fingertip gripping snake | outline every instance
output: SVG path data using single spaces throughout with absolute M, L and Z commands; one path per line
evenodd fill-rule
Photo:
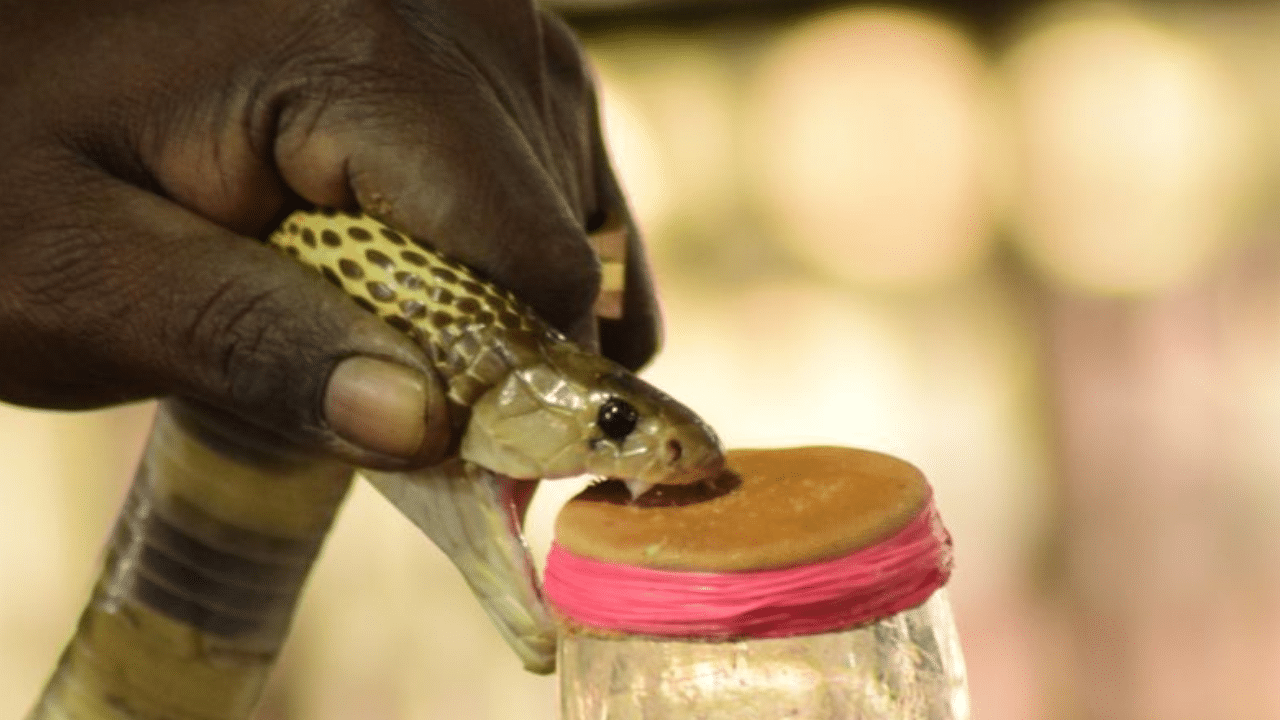
M 542 599 L 513 498 L 519 482 L 584 475 L 623 479 L 635 496 L 654 484 L 696 482 L 724 463 L 718 439 L 696 414 L 611 361 L 566 339 L 515 297 L 420 240 L 362 214 L 317 209 L 295 212 L 267 239 L 270 245 L 316 271 L 360 305 L 418 342 L 443 382 L 460 437 L 457 456 L 425 470 L 404 473 L 360 472 L 450 556 L 504 637 L 532 672 L 552 672 L 557 629 Z M 214 413 L 177 400 L 163 402 L 131 490 L 108 543 L 104 566 L 78 627 L 30 718 L 229 720 L 249 717 L 285 634 L 305 578 L 349 485 L 352 468 L 247 434 Z

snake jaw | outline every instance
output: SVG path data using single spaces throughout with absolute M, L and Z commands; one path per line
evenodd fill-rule
M 503 637 L 521 659 L 526 669 L 539 675 L 554 672 L 557 629 L 542 594 L 534 564 L 522 531 L 522 516 L 532 496 L 533 483 L 500 475 L 469 462 L 457 459 L 414 473 L 364 473 L 373 486 L 433 540 L 451 559 Z

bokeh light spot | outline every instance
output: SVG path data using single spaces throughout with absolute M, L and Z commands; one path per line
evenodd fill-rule
M 801 256 L 847 282 L 878 284 L 923 284 L 957 273 L 990 241 L 994 191 L 987 147 L 992 124 L 986 62 L 971 41 L 951 26 L 932 16 L 900 9 L 853 9 L 818 16 L 787 34 L 763 58 L 750 119 L 752 172 L 760 201 L 773 218 L 782 238 Z

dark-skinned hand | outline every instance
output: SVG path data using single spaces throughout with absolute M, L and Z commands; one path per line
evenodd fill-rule
M 518 0 L 0 0 L 0 401 L 45 408 L 90 408 L 161 395 L 177 396 L 356 464 L 390 469 L 430 462 L 449 444 L 449 424 L 439 381 L 417 345 L 341 296 L 336 289 L 259 242 L 288 211 L 309 204 L 365 210 L 475 267 L 528 302 L 550 322 L 584 343 L 597 341 L 591 309 L 601 274 L 586 233 L 601 217 L 630 222 L 601 141 L 591 81 L 575 39 L 561 23 Z M 645 262 L 631 231 L 624 320 L 600 323 L 601 350 L 633 369 L 647 361 L 656 346 L 657 319 Z

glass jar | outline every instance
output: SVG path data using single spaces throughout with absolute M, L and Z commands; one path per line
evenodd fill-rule
M 808 720 L 966 720 L 970 717 L 965 667 L 945 587 L 921 605 L 854 629 L 810 635 L 722 642 L 613 635 L 567 625 L 559 649 L 561 720 L 772 720 L 776 718 L 801 718 Z

